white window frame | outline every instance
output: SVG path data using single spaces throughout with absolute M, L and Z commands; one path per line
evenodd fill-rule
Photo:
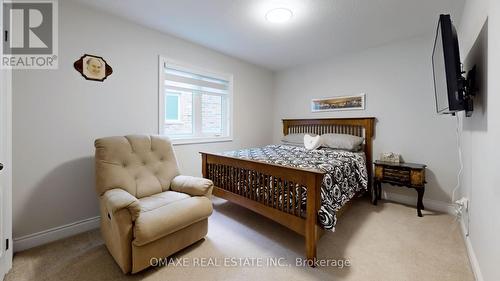
M 180 138 L 170 137 L 174 145 L 219 142 L 228 142 L 233 140 L 233 75 L 231 74 L 219 73 L 185 63 L 163 56 L 159 56 L 159 79 L 158 102 L 158 131 L 159 135 L 165 135 L 164 131 L 165 117 L 165 87 L 164 83 L 165 79 L 164 66 L 165 64 L 177 69 L 195 73 L 201 75 L 215 78 L 227 81 L 229 81 L 227 98 L 226 99 L 228 104 L 227 111 L 227 117 L 226 124 L 222 125 L 227 129 L 227 136 L 220 136 L 208 137 L 204 136 L 200 137 L 186 137 Z M 193 130 L 201 126 L 195 119 L 193 122 Z M 197 114 L 193 111 L 193 115 Z M 192 103 L 196 102 L 194 99 Z M 180 115 L 181 110 L 179 110 Z

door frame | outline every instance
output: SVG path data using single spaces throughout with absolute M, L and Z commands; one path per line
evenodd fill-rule
M 12 233 L 12 70 L 0 69 L 0 161 L 4 166 L 0 173 L 0 222 L 1 226 L 0 235 L 0 280 L 3 280 L 4 277 L 12 267 L 13 246 Z M 3 6 L 4 0 L 0 1 L 0 14 L 3 14 Z M 0 28 L 3 36 L 3 23 L 0 19 Z M 0 54 L 3 54 L 3 44 L 0 44 Z

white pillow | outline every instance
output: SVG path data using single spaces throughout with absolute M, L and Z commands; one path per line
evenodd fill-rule
M 304 143 L 304 147 L 308 150 L 312 150 L 316 149 L 320 147 L 322 143 L 321 142 L 321 136 L 317 135 L 316 136 L 312 136 L 308 134 L 307 133 L 304 137 L 303 141 Z
M 303 133 L 292 133 L 294 134 L 289 134 L 283 137 L 282 140 L 283 143 L 290 144 L 303 145 L 304 143 L 304 136 L 307 134 Z M 316 136 L 316 134 L 315 134 L 311 134 L 309 135 Z
M 330 148 L 347 150 L 352 151 L 359 151 L 364 140 L 364 138 L 352 135 L 346 134 L 337 134 L 331 133 L 333 134 L 327 134 L 321 135 L 321 141 L 322 145 Z

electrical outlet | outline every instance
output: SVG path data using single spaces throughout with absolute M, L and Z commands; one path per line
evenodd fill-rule
M 469 198 L 463 197 L 455 202 L 458 206 L 458 216 L 462 217 L 463 222 L 465 225 L 465 236 L 469 236 L 470 221 L 470 217 L 469 210 L 470 202 Z
M 469 208 L 469 199 L 464 197 L 463 197 L 460 199 L 455 201 L 456 207 L 456 212 L 458 217 L 460 217 L 463 215 L 464 211 L 468 214 Z
M 465 197 L 462 197 L 462 198 L 454 202 L 458 205 L 463 209 L 468 212 L 469 206 L 469 199 Z

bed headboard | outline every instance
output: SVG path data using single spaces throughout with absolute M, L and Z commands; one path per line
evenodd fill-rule
M 293 133 L 311 133 L 318 134 L 335 133 L 356 135 L 365 138 L 364 149 L 366 159 L 368 178 L 369 188 L 371 188 L 372 174 L 373 165 L 372 164 L 373 155 L 372 144 L 372 140 L 374 136 L 375 128 L 375 117 L 364 117 L 362 118 L 340 118 L 318 119 L 283 119 L 283 134 L 286 135 Z

